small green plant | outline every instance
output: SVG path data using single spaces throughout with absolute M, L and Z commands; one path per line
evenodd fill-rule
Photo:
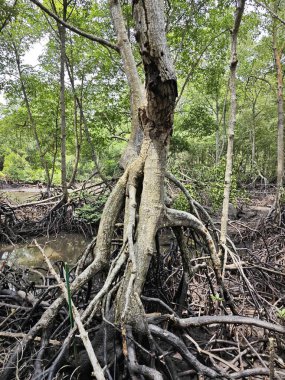
M 279 317 L 281 319 L 285 319 L 285 307 L 282 308 L 277 310 L 277 317 Z
M 213 295 L 210 295 L 210 297 L 213 302 L 221 301 L 225 300 L 217 293 L 215 295 L 211 294 Z

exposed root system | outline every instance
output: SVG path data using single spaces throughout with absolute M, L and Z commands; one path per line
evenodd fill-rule
M 46 235 L 57 233 L 60 231 L 78 231 L 93 236 L 98 226 L 99 216 L 104 206 L 103 202 L 99 207 L 97 220 L 89 220 L 84 218 L 76 211 L 82 209 L 86 205 L 91 206 L 98 203 L 98 199 L 103 196 L 109 194 L 109 188 L 110 184 L 101 183 L 101 184 L 81 188 L 70 192 L 68 202 L 63 202 L 61 193 L 52 196 L 47 198 L 42 193 L 33 201 L 21 204 L 12 203 L 6 198 L 0 196 L 0 242 L 13 243 L 33 236 Z
M 170 379 L 210 378 L 215 379 L 266 378 L 285 379 L 284 350 L 285 287 L 284 256 L 284 229 L 262 221 L 255 232 L 243 225 L 243 233 L 239 234 L 241 248 L 236 251 L 229 248 L 223 270 L 223 281 L 238 314 L 233 315 L 230 306 L 222 294 L 217 292 L 217 278 L 211 262 L 207 242 L 192 228 L 161 228 L 156 237 L 156 254 L 152 259 L 143 292 L 138 301 L 141 309 L 142 323 L 131 325 L 116 322 L 115 301 L 119 295 L 118 291 L 126 274 L 128 254 L 120 226 L 116 228 L 113 236 L 111 261 L 106 265 L 96 263 L 93 256 L 94 239 L 70 273 L 73 303 L 87 332 L 100 367 L 106 379 L 127 379 L 131 378 Z M 1 303 L 0 329 L 2 373 L 1 379 L 89 379 L 93 369 L 76 327 L 71 327 L 67 304 L 63 301 L 61 287 L 64 280 L 64 269 L 61 263 L 55 263 L 54 268 L 61 279 L 56 278 L 48 268 L 24 269 L 3 265 L 0 273 L 1 289 L 0 293 Z

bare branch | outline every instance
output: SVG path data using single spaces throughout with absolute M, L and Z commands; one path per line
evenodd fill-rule
M 274 324 L 269 322 L 254 318 L 249 317 L 229 315 L 221 316 L 209 316 L 193 317 L 181 319 L 170 315 L 170 319 L 177 325 L 181 327 L 200 326 L 210 325 L 215 324 L 245 324 L 254 326 L 262 328 L 279 333 L 285 334 L 285 327 L 283 326 Z
M 104 373 L 99 363 L 93 348 L 90 340 L 88 336 L 88 332 L 85 329 L 78 310 L 74 304 L 72 300 L 71 301 L 72 313 L 78 329 L 81 338 L 91 363 L 94 371 L 93 374 L 96 379 L 101 380 L 105 379 Z M 49 259 L 46 255 L 42 247 L 35 241 L 35 244 L 42 254 L 51 273 L 56 279 L 67 302 L 69 302 L 69 299 L 67 289 L 54 269 Z
M 71 25 L 68 23 L 64 21 L 51 11 L 42 4 L 37 0 L 29 0 L 32 2 L 45 12 L 47 14 L 62 25 L 71 31 L 94 42 L 96 42 L 103 46 L 107 48 L 110 48 L 118 52 L 120 52 L 120 51 L 119 47 L 115 45 L 110 42 L 99 37 L 97 37 L 92 34 L 85 32 L 80 29 L 76 27 Z
M 217 372 L 207 367 L 203 364 L 197 360 L 197 359 L 194 355 L 190 353 L 187 347 L 184 342 L 172 333 L 157 326 L 153 325 L 149 325 L 150 332 L 169 344 L 171 344 L 191 366 L 193 366 L 198 373 L 207 375 L 208 377 L 213 379 L 217 379 L 221 377 Z

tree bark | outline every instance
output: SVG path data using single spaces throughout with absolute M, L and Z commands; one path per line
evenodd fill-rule
M 277 30 L 276 20 L 273 18 L 273 51 L 276 71 L 277 87 L 277 111 L 278 115 L 277 134 L 277 177 L 276 184 L 275 207 L 275 218 L 278 223 L 280 223 L 281 207 L 280 201 L 283 190 L 284 166 L 284 116 L 283 93 L 283 79 L 282 62 L 281 62 L 283 51 L 283 47 L 278 49 Z
M 67 186 L 69 188 L 74 184 L 76 177 L 79 163 L 80 159 L 82 139 L 82 125 L 83 123 L 81 111 L 80 110 L 80 114 L 79 123 L 78 120 L 78 116 L 77 109 L 78 111 L 77 96 L 75 89 L 74 78 L 73 62 L 72 58 L 70 63 L 68 60 L 66 56 L 66 65 L 70 80 L 73 93 L 74 115 L 73 125 L 74 125 L 75 147 L 75 159 L 73 169 L 71 176 L 71 177 Z M 82 78 L 81 85 L 81 89 L 83 85 L 83 80 Z
M 66 156 L 66 113 L 65 90 L 65 67 L 66 45 L 66 30 L 64 26 L 58 23 L 58 29 L 60 40 L 60 101 L 61 123 L 61 182 L 63 194 L 63 198 L 67 199 L 68 195 L 67 188 L 67 179 Z M 67 4 L 67 0 L 63 0 L 63 20 L 66 21 Z
M 119 0 L 110 0 L 110 7 L 113 23 L 117 37 L 117 44 L 120 50 L 120 54 L 123 62 L 124 69 L 130 89 L 131 107 L 131 132 L 128 144 L 125 151 L 122 156 L 119 164 L 124 168 L 126 167 L 128 163 L 138 156 L 141 147 L 143 136 L 143 132 L 141 128 L 139 117 L 139 108 L 142 107 L 145 101 L 144 89 L 138 73 L 137 67 L 132 50 L 125 24 Z
M 134 245 L 134 253 L 129 265 L 127 275 L 120 289 L 117 305 L 117 319 L 121 318 L 126 323 L 142 324 L 143 317 L 138 299 L 141 294 L 151 259 L 155 251 L 155 235 L 161 226 L 164 210 L 164 179 L 166 167 L 166 160 L 169 141 L 172 129 L 175 102 L 177 95 L 177 88 L 176 77 L 166 42 L 163 9 L 163 1 L 153 2 L 149 0 L 143 1 L 141 0 L 133 3 L 133 11 L 137 32 L 136 36 L 139 46 L 145 72 L 146 94 L 147 101 L 146 106 L 138 109 L 138 116 L 144 132 L 144 137 L 140 155 L 143 160 L 143 177 L 142 190 L 138 212 L 138 222 L 136 232 L 137 236 Z M 130 176 L 128 184 L 137 188 L 137 184 Z
M 237 56 L 237 48 L 238 34 L 241 21 L 244 9 L 245 4 L 245 0 L 239 0 L 236 8 L 235 15 L 234 27 L 232 32 L 231 49 L 230 76 L 230 89 L 231 95 L 230 118 L 229 126 L 228 131 L 228 140 L 227 153 L 226 166 L 224 186 L 224 192 L 222 212 L 221 223 L 220 248 L 219 255 L 222 256 L 226 245 L 227 231 L 228 215 L 229 203 L 230 199 L 231 181 L 233 162 L 233 156 L 234 134 L 236 122 L 236 110 L 237 106 L 236 95 L 236 73 L 238 61 Z

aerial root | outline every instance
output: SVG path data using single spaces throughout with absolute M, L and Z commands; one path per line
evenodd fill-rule
M 176 349 L 185 360 L 188 364 L 196 370 L 198 374 L 203 374 L 208 376 L 211 378 L 216 379 L 221 376 L 215 371 L 207 367 L 198 361 L 196 357 L 192 354 L 190 352 L 184 342 L 176 335 L 170 332 L 155 325 L 150 324 L 149 327 L 151 333 Z
M 238 285 L 238 296 L 234 299 L 241 313 L 254 305 L 253 315 L 259 312 L 265 301 L 257 292 L 256 287 L 248 279 L 247 268 L 234 252 L 228 249 L 228 259 L 233 264 L 220 263 L 214 238 L 199 218 L 189 213 L 163 208 L 159 228 L 165 227 L 174 243 L 168 254 L 158 247 L 156 254 L 150 253 L 152 263 L 158 262 L 157 271 L 154 265 L 150 265 L 145 287 L 141 295 L 136 287 L 137 279 L 141 275 L 137 251 L 138 204 L 139 191 L 142 169 L 142 165 L 130 176 L 125 174 L 113 194 L 108 215 L 102 214 L 102 226 L 95 245 L 95 238 L 86 250 L 74 271 L 74 277 L 71 286 L 74 306 L 81 311 L 79 317 L 85 331 L 89 334 L 94 353 L 104 377 L 116 379 L 116 372 L 124 370 L 133 380 L 142 377 L 153 379 L 181 379 L 186 376 L 199 375 L 214 379 L 236 379 L 269 374 L 270 363 L 276 364 L 275 349 L 270 360 L 260 352 L 267 343 L 267 330 L 272 334 L 285 334 L 284 327 L 264 320 L 256 318 L 233 315 L 219 315 L 230 313 L 226 293 L 231 291 L 230 275 Z M 14 326 L 18 319 L 25 320 L 23 339 L 5 364 L 1 379 L 13 379 L 13 372 L 19 371 L 23 379 L 40 377 L 49 380 L 72 373 L 78 364 L 82 369 L 87 366 L 81 351 L 78 355 L 70 349 L 74 346 L 81 349 L 76 335 L 77 327 L 70 329 L 67 312 L 64 306 L 65 296 L 59 295 L 59 285 L 55 283 L 49 288 L 34 291 L 34 298 L 29 297 L 29 291 L 18 305 L 12 298 L 6 306 L 7 314 L 0 323 L 4 326 Z M 111 256 L 111 244 L 116 222 L 125 202 L 124 234 L 118 247 Z M 163 284 L 152 289 L 149 285 L 151 276 L 162 277 L 166 283 L 170 279 L 171 289 L 162 290 Z M 268 266 L 263 265 L 269 276 L 284 276 L 282 272 Z M 251 341 L 246 329 L 251 328 L 256 337 Z M 194 253 L 190 251 L 190 238 L 196 244 Z M 278 319 L 266 314 L 266 320 L 271 321 Z M 246 298 L 246 306 L 239 297 L 240 293 Z M 218 297 L 215 287 L 223 289 Z M 97 275 L 104 277 L 98 285 Z M 181 319 L 181 315 L 196 315 Z M 45 276 L 41 275 L 43 283 L 45 287 Z M 35 365 L 35 373 L 29 372 Z M 140 321 L 132 320 L 139 315 Z M 133 306 L 138 309 L 133 314 Z M 9 339 L 14 339 L 12 331 Z M 4 272 L 0 279 L 4 281 Z M 12 285 L 18 287 L 15 280 Z M 22 363 L 30 363 L 26 367 Z M 207 313 L 215 314 L 208 317 Z M 181 286 L 178 292 L 178 282 Z M 165 231 L 161 230 L 157 236 Z
M 132 328 L 128 325 L 126 334 L 127 336 L 127 353 L 128 365 L 130 373 L 132 377 L 132 379 L 139 379 L 135 376 L 136 374 L 145 376 L 150 379 L 155 380 L 163 380 L 161 373 L 154 369 L 145 365 L 140 365 L 137 360 L 135 347 L 134 340 L 132 332 Z
M 166 208 L 163 220 L 162 225 L 166 227 L 187 227 L 193 230 L 204 239 L 207 247 L 207 250 L 210 255 L 215 273 L 217 284 L 220 289 L 219 290 L 225 300 L 233 313 L 234 314 L 238 314 L 232 298 L 224 282 L 222 275 L 222 264 L 217 252 L 215 244 L 211 235 L 208 230 L 200 220 L 193 215 L 189 213 L 183 211 L 179 211 L 174 209 Z

